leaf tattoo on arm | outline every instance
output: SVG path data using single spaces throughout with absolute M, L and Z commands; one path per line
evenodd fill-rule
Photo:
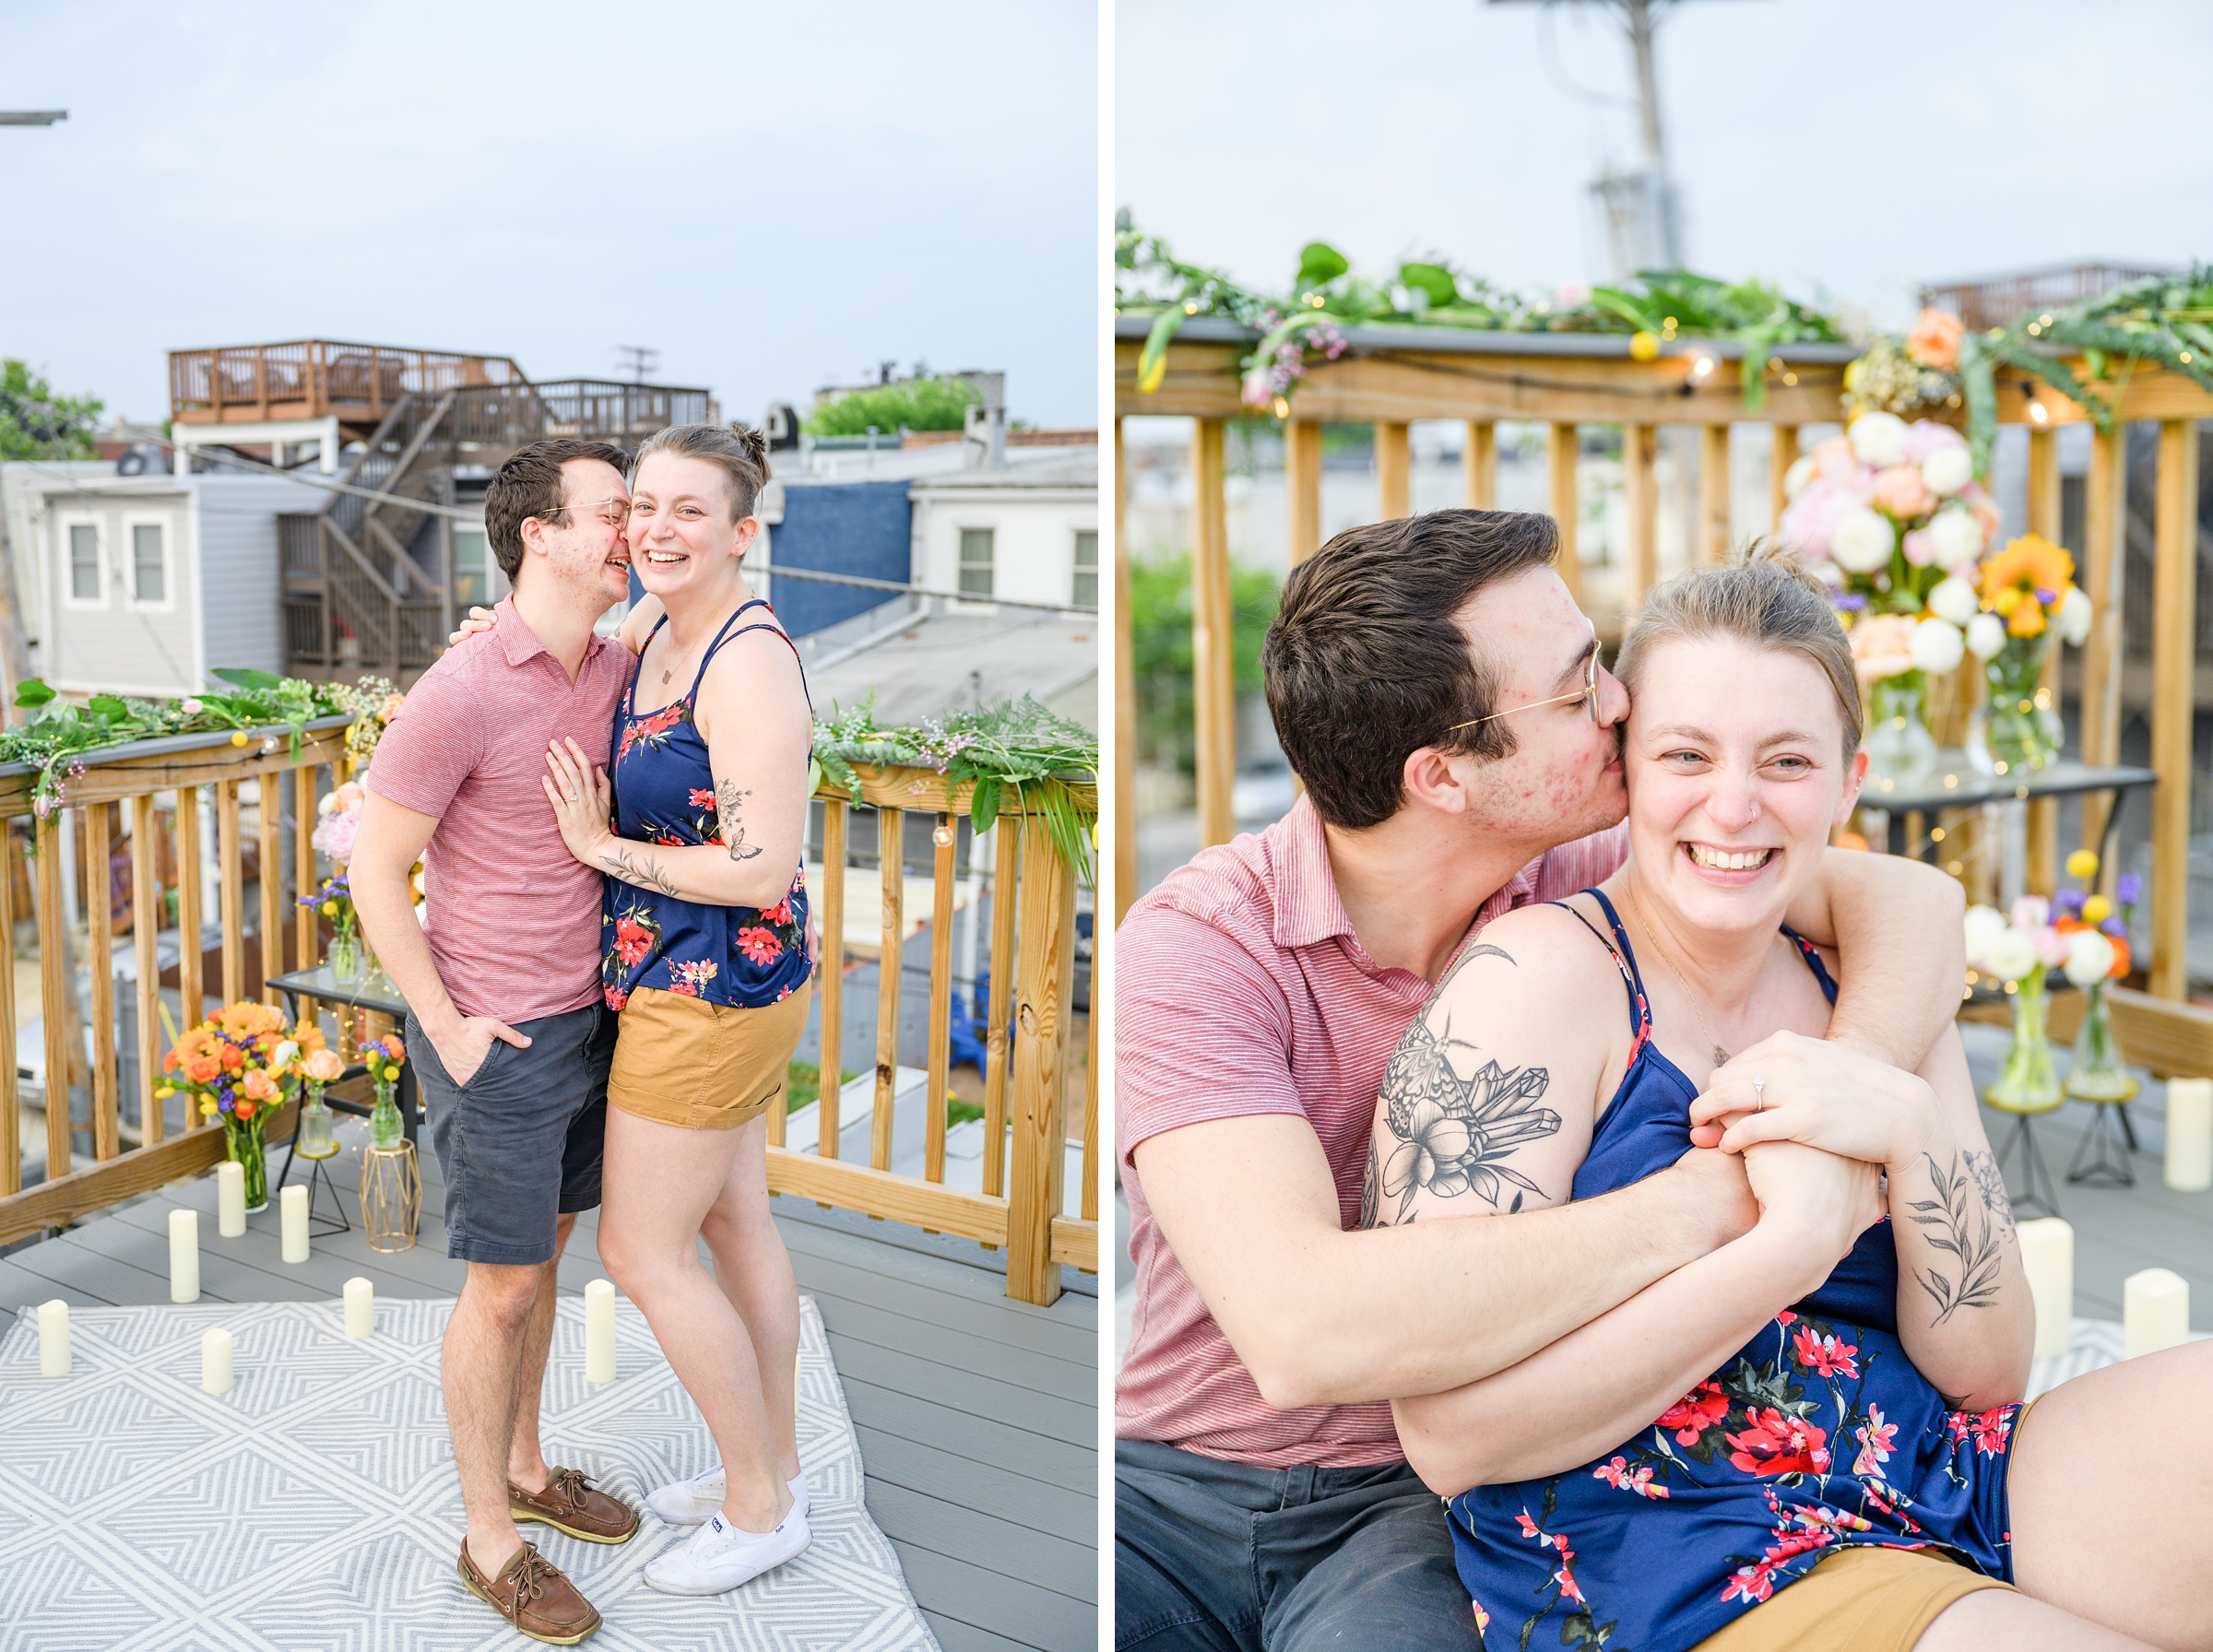
M 1936 1198 L 1910 1202 L 1911 1220 L 1923 1230 L 1928 1245 L 1955 1258 L 1959 1271 L 1957 1282 L 1936 1265 L 1911 1275 L 1936 1305 L 1935 1325 L 1942 1326 L 1959 1308 L 1988 1306 L 1996 1297 L 2004 1251 L 1995 1213 L 1987 1204 L 1977 1175 L 1960 1168 L 1957 1154 L 1948 1166 L 1939 1166 L 1931 1155 L 1923 1154 Z
M 1447 1056 L 1450 1049 L 1474 1047 L 1451 1037 L 1449 1019 L 1441 1038 L 1424 1017 L 1408 1029 L 1394 1053 L 1380 1087 L 1386 1119 L 1393 1142 L 1385 1160 L 1373 1146 L 1363 1201 L 1363 1222 L 1379 1220 L 1383 1199 L 1399 1200 L 1393 1221 L 1404 1221 L 1416 1193 L 1426 1190 L 1446 1198 L 1471 1192 L 1499 1210 L 1509 1187 L 1516 1189 L 1506 1210 L 1520 1210 L 1525 1194 L 1544 1195 L 1538 1184 L 1503 1163 L 1519 1147 L 1558 1132 L 1561 1116 L 1538 1104 L 1550 1083 L 1547 1069 L 1533 1066 L 1509 1069 L 1492 1059 L 1468 1079 L 1459 1077 Z
M 734 782 L 728 779 L 718 782 L 716 791 L 719 834 L 728 847 L 729 858 L 733 861 L 743 861 L 757 857 L 763 851 L 760 846 L 747 844 L 745 828 L 738 814 L 739 807 L 744 799 L 751 796 L 751 790 L 739 788 Z
M 602 865 L 616 876 L 632 884 L 654 890 L 670 898 L 681 898 L 680 889 L 657 861 L 626 849 L 616 848 L 601 852 Z

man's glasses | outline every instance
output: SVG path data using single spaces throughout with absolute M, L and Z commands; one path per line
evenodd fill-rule
M 1594 725 L 1598 722 L 1597 708 L 1600 667 L 1597 648 L 1594 643 L 1587 662 L 1583 687 L 1573 692 L 1530 702 L 1455 726 L 1449 732 L 1477 726 L 1527 710 L 1580 699 L 1587 700 L 1591 717 Z
M 597 514 L 605 525 L 620 527 L 626 525 L 631 510 L 631 502 L 626 499 L 610 497 L 598 502 L 566 502 L 555 511 L 539 519 L 550 525 L 561 525 L 572 509 L 582 509 Z

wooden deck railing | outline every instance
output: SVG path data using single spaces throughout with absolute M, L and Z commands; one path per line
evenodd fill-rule
M 853 805 L 844 792 L 823 785 L 821 832 L 810 856 L 824 869 L 815 910 L 822 929 L 820 1097 L 813 1150 L 787 1142 L 784 1116 L 771 1115 L 770 1187 L 1007 1247 L 1009 1295 L 1046 1304 L 1059 1297 L 1061 1263 L 1096 1272 L 1099 1254 L 1095 1180 L 1098 1134 L 1095 1041 L 1083 1068 L 1080 1216 L 1062 1216 L 1069 1114 L 1068 1072 L 1076 1049 L 1069 1035 L 1076 920 L 1075 872 L 1054 850 L 1041 816 L 1002 814 L 996 827 L 988 957 L 992 986 L 987 1024 L 981 1189 L 975 1192 L 945 1186 L 957 829 L 970 793 L 929 770 L 861 767 L 862 800 L 875 813 L 882 883 L 870 1162 L 864 1165 L 841 1161 L 839 1103 L 846 986 L 845 884 Z M 933 817 L 927 1080 L 923 1095 L 924 1174 L 919 1179 L 892 1173 L 905 914 L 904 820 L 909 811 Z
M 434 395 L 473 386 L 522 385 L 528 382 L 519 367 L 507 357 L 314 340 L 286 343 L 171 351 L 172 419 L 183 424 L 219 424 L 337 417 L 347 421 L 374 423 L 406 394 Z
M 13 935 L 16 919 L 35 919 L 46 1100 L 43 1180 L 25 1188 L 14 989 L 1 990 L 0 1245 L 65 1224 L 222 1160 L 223 1134 L 172 1097 L 165 1107 L 153 1094 L 171 1040 L 161 1016 L 165 974 L 174 994 L 176 1028 L 191 1027 L 219 1005 L 266 992 L 262 975 L 316 962 L 321 944 L 316 917 L 295 898 L 320 879 L 312 841 L 318 798 L 344 754 L 342 719 L 310 727 L 295 757 L 286 729 L 255 730 L 243 748 L 223 736 L 183 738 L 121 749 L 69 780 L 63 809 L 35 817 L 30 772 L 0 773 L 0 820 L 30 817 L 30 912 L 18 912 L 13 875 L 0 875 L 0 935 Z M 902 871 L 896 848 L 886 857 L 885 958 L 878 1045 L 874 1150 L 868 1166 L 837 1160 L 837 1094 L 844 981 L 842 877 L 823 879 L 822 1130 L 813 1155 L 784 1150 L 781 1114 L 772 1123 L 771 1186 L 787 1192 L 1006 1246 L 1010 1295 L 1047 1304 L 1058 1294 L 1060 1263 L 1097 1269 L 1095 1095 L 1083 1095 L 1083 1216 L 1062 1218 L 1075 895 L 1073 872 L 1054 854 L 1046 832 L 1012 816 L 1000 821 L 990 953 L 994 979 L 982 1192 L 943 1186 L 953 898 L 953 831 L 939 832 L 933 891 L 926 1175 L 912 1179 L 887 1169 L 896 1066 Z M 867 771 L 864 791 L 894 846 L 905 809 L 932 810 L 947 826 L 967 800 L 929 770 Z M 849 807 L 841 794 L 825 803 L 822 864 L 843 871 Z M 127 1046 L 112 961 L 124 930 L 135 942 Z M 128 924 L 118 919 L 119 846 L 128 845 Z M 219 947 L 204 954 L 199 940 L 207 916 L 219 920 Z M 161 932 L 178 937 L 172 976 L 161 965 Z M 271 1120 L 272 1140 L 290 1136 L 290 1113 Z M 80 958 L 89 964 L 81 1009 L 76 981 Z M 70 1090 L 88 1105 L 73 1122 Z
M 1560 574 L 1604 630 L 1635 608 L 1658 576 L 1657 433 L 1666 424 L 1698 428 L 1695 557 L 1718 561 L 1730 545 L 1729 461 L 1734 426 L 1771 426 L 1769 526 L 1780 516 L 1802 426 L 1839 423 L 1843 367 L 1855 350 L 1833 344 L 1777 347 L 1763 410 L 1747 414 L 1738 387 L 1738 346 L 1709 339 L 1676 339 L 1649 362 L 1632 359 L 1628 339 L 1607 336 L 1457 333 L 1451 329 L 1351 328 L 1343 358 L 1311 364 L 1284 428 L 1290 560 L 1295 564 L 1320 548 L 1323 423 L 1373 424 L 1379 518 L 1408 513 L 1412 420 L 1464 421 L 1464 503 L 1481 509 L 1497 504 L 1497 424 L 1535 421 L 1550 432 L 1550 509 L 1561 526 Z M 2160 776 L 2153 797 L 2150 989 L 2161 1000 L 2184 997 L 2198 498 L 2198 420 L 2213 418 L 2213 397 L 2184 377 L 2139 363 L 2120 396 L 2118 425 L 2093 433 L 2077 581 L 2097 606 L 2097 621 L 2081 659 L 2080 755 L 2097 765 L 2119 761 L 2122 710 L 2126 422 L 2158 423 L 2150 763 Z M 1229 798 L 1236 767 L 1234 665 L 1223 441 L 1226 421 L 1246 417 L 1237 361 L 1252 345 L 1242 328 L 1206 317 L 1189 324 L 1168 349 L 1165 377 L 1155 393 L 1138 391 L 1136 367 L 1149 322 L 1131 316 L 1117 321 L 1117 414 L 1193 418 L 1192 606 L 1198 804 L 1201 844 L 1225 843 L 1236 830 Z M 1577 473 L 1583 426 L 1620 428 L 1628 545 L 1617 608 L 1601 613 L 1579 584 Z M 2060 427 L 2089 421 L 2088 411 L 2035 377 L 2009 368 L 1997 376 L 1999 420 L 2028 427 L 2028 530 L 2061 542 Z M 2047 798 L 2029 805 L 2029 888 L 2053 890 L 2059 860 L 2057 804 Z M 1135 842 L 1133 742 L 1118 749 L 1117 839 L 1125 855 Z M 2100 798 L 2083 808 L 2083 842 L 2100 843 L 2107 808 Z M 1118 609 L 1118 652 L 1128 682 L 1128 605 Z M 1136 894 L 1133 866 L 1118 879 L 1117 918 Z M 1971 666 L 1961 672 L 1959 717 L 1982 683 Z M 2056 695 L 2062 651 L 2053 650 L 2046 682 Z M 1118 459 L 1116 512 L 1121 522 L 1126 481 Z

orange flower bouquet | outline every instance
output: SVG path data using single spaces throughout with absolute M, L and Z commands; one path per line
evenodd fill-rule
M 2087 639 L 2094 618 L 2090 599 L 2073 582 L 2074 562 L 2066 550 L 2032 533 L 2015 539 L 1982 563 L 1978 579 L 1982 610 L 1967 625 L 1966 647 L 1984 663 L 1986 697 L 1971 716 L 1968 738 L 1969 755 L 1985 772 L 2001 775 L 2045 768 L 2060 756 L 2065 734 L 2051 693 L 2041 685 L 2045 660 L 2054 635 L 2077 647 Z
M 268 1115 L 293 1096 L 304 1060 L 324 1046 L 323 1034 L 312 1025 L 295 1033 L 283 1011 L 252 1000 L 230 1005 L 177 1039 L 163 1061 L 164 1081 L 155 1092 L 159 1101 L 183 1091 L 203 1116 L 218 1119 L 224 1128 L 229 1159 L 244 1166 L 247 1210 L 259 1210 L 267 1205 L 267 1188 L 264 1131 Z

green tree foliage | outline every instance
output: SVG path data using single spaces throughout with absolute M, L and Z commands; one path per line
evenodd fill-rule
M 871 427 L 889 435 L 902 431 L 958 431 L 964 429 L 966 407 L 981 402 L 981 394 L 971 382 L 955 376 L 919 378 L 894 384 L 853 391 L 815 410 L 803 420 L 803 430 L 818 438 L 865 435 Z
M 0 459 L 83 459 L 96 456 L 91 434 L 103 404 L 97 397 L 56 397 L 48 383 L 18 359 L 0 359 Z
M 1143 761 L 1192 773 L 1195 767 L 1191 586 L 1191 562 L 1188 554 L 1169 560 L 1131 562 L 1130 601 L 1140 756 Z M 1235 631 L 1235 684 L 1239 696 L 1261 689 L 1260 649 L 1265 631 L 1279 608 L 1281 592 L 1277 577 L 1265 571 L 1233 566 L 1232 588 Z

